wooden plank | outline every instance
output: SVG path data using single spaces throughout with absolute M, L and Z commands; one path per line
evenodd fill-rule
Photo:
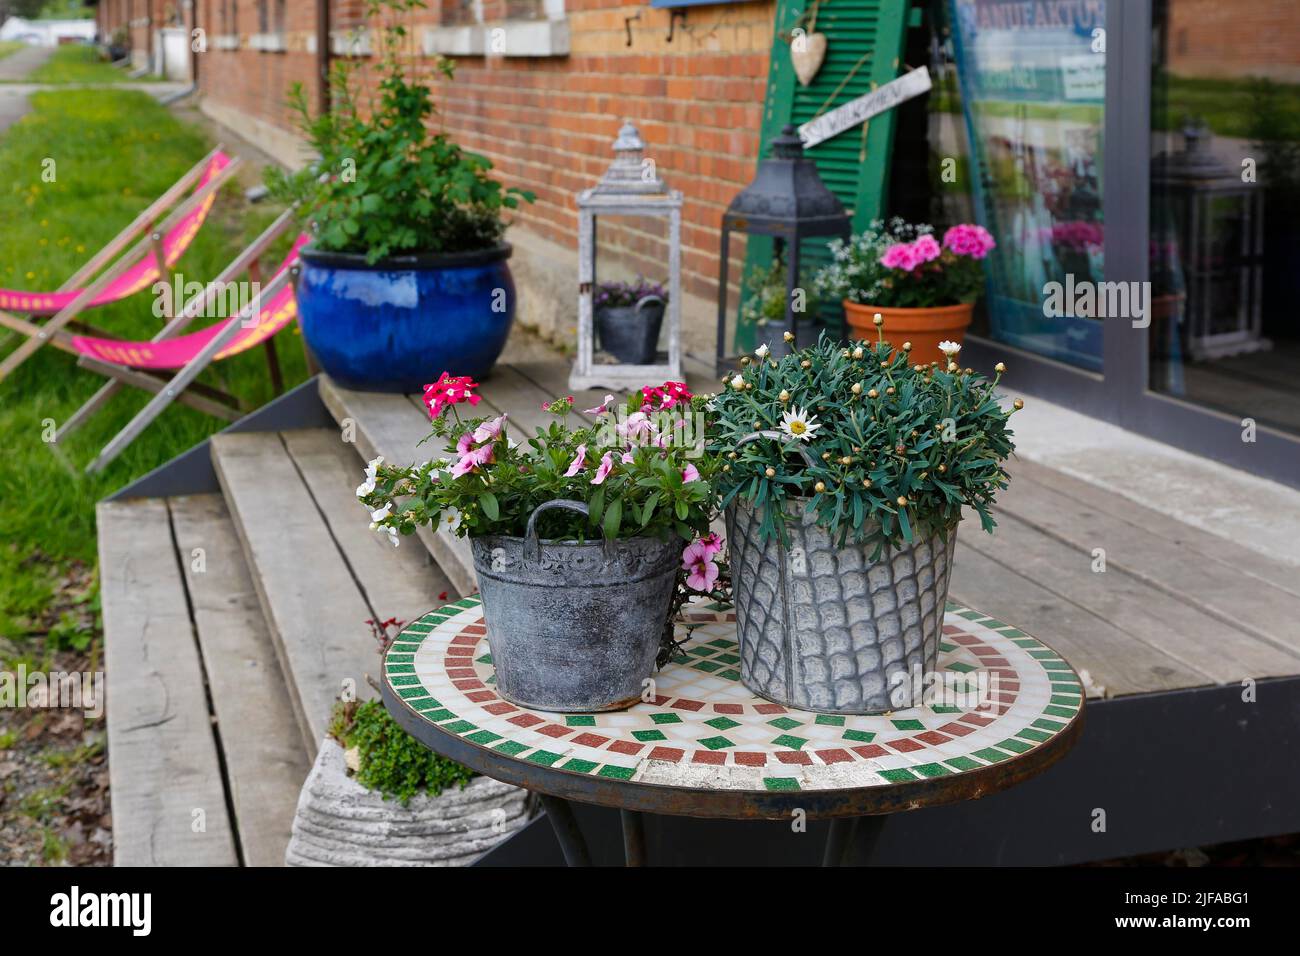
M 439 446 L 434 444 L 417 445 L 429 432 L 428 416 L 402 395 L 359 392 L 345 389 L 332 382 L 327 375 L 321 375 L 319 379 L 320 398 L 343 429 L 352 426 L 357 447 L 368 461 L 379 454 L 391 462 L 404 465 L 438 456 Z M 442 529 L 436 532 L 421 527 L 418 535 L 459 594 L 466 595 L 478 591 L 469 542 Z
M 363 479 L 363 463 L 354 446 L 341 441 L 337 431 L 317 428 L 282 432 L 283 440 L 369 602 L 381 619 L 413 620 L 431 609 L 459 598 L 447 576 L 438 567 L 427 550 L 418 541 L 407 539 L 394 549 L 387 536 L 370 530 L 368 512 L 356 499 L 355 488 Z
M 295 711 L 307 751 L 314 754 L 325 734 L 332 706 L 340 693 L 353 692 L 359 699 L 373 696 L 364 676 L 377 672 L 377 649 L 365 621 L 375 618 L 277 432 L 218 434 L 211 439 L 213 464 L 230 509 L 283 671 L 292 687 Z
M 1027 631 L 1060 652 L 1077 670 L 1086 671 L 1085 686 L 1093 697 L 1102 686 L 1107 697 L 1204 685 L 1214 683 L 1207 675 L 1200 674 L 1160 651 L 1139 642 L 1092 611 L 1068 600 L 1032 580 L 1034 569 L 1019 565 L 1014 569 L 977 551 L 968 544 L 978 531 L 964 529 L 959 536 L 949 598 Z
M 115 864 L 121 866 L 185 865 L 208 866 L 234 865 L 238 862 L 209 712 L 202 668 L 174 547 L 166 502 L 159 499 L 101 503 L 97 508 L 99 562 L 105 642 L 105 670 L 111 685 L 107 724 Z
M 1087 503 L 1077 498 L 1079 482 L 1039 466 L 1027 468 L 1020 462 L 1014 470 L 1004 509 L 1016 518 L 1089 555 L 1095 547 L 1105 549 L 1107 568 L 1117 568 L 1226 624 L 1292 654 L 1300 654 L 1300 633 L 1295 622 L 1300 619 L 1300 595 L 1261 579 L 1239 566 L 1241 546 L 1186 526 L 1126 499 L 1111 504 L 1103 489 L 1094 489 L 1098 496 Z M 1288 568 L 1255 553 L 1255 563 L 1266 563 L 1284 581 Z M 1300 568 L 1291 568 L 1291 587 L 1300 584 Z M 1098 508 L 1097 503 L 1122 511 L 1118 517 Z M 1188 550 L 1197 556 L 1188 562 Z M 1300 667 L 1288 673 L 1300 674 Z
M 1069 497 L 1095 511 L 1099 519 L 1093 519 L 1091 515 L 1080 515 L 1080 520 L 1098 520 L 1105 515 L 1105 530 L 1112 534 L 1124 524 L 1174 547 L 1186 559 L 1188 552 L 1210 560 L 1213 574 L 1221 574 L 1223 565 L 1300 598 L 1300 568 L 1241 545 L 1225 537 L 1201 530 L 1109 490 L 1035 462 L 1017 458 L 1010 463 L 1011 487 L 1006 500 L 1014 506 L 1015 482 L 1022 478 Z M 1195 584 L 1178 585 L 1185 593 L 1188 587 L 1199 593 L 1204 579 Z M 1180 568 L 1161 568 L 1161 579 L 1170 570 L 1185 571 Z M 1126 544 L 1124 551 L 1135 545 Z M 1141 568 L 1126 568 L 1136 572 Z
M 282 866 L 299 795 L 311 766 L 273 646 L 231 517 L 220 494 L 206 494 L 169 499 L 175 534 L 207 676 L 244 863 L 253 866 Z
M 1004 512 L 994 535 L 980 533 L 974 520 L 967 523 L 970 529 L 964 536 L 966 546 L 1006 566 L 1023 569 L 1041 586 L 1101 617 L 1130 636 L 1134 642 L 1149 645 L 1217 683 L 1300 673 L 1300 656 L 1266 643 L 1241 629 L 1208 614 L 1184 600 L 1144 582 L 1108 559 L 1105 572 L 1094 571 L 1092 549 L 1065 543 Z M 1165 564 L 1178 563 L 1178 555 L 1168 552 L 1162 559 Z

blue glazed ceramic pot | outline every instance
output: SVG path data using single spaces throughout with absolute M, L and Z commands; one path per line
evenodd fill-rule
M 417 392 L 445 371 L 455 376 L 469 375 L 479 379 L 489 372 L 505 345 L 515 312 L 515 290 L 507 262 L 512 250 L 504 243 L 492 249 L 463 253 L 392 257 L 369 266 L 362 255 L 302 249 L 297 299 L 301 331 L 320 367 L 342 386 L 362 391 Z

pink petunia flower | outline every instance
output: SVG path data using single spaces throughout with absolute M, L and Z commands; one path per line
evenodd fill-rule
M 703 548 L 705 557 L 710 558 L 719 553 L 723 550 L 724 540 L 718 535 L 712 532 L 700 538 L 699 543 Z
M 584 410 L 584 414 L 600 416 L 607 413 L 611 404 L 615 401 L 615 397 L 611 394 L 607 394 L 601 404 L 593 408 Z
M 475 440 L 473 434 L 467 431 L 461 435 L 457 442 L 456 448 L 458 453 L 463 456 L 467 454 L 471 450 Z
M 702 557 L 693 559 L 691 563 L 684 566 L 688 572 L 686 579 L 687 586 L 696 591 L 705 592 L 710 591 L 717 580 L 720 572 L 717 564 L 710 560 Z
M 581 443 L 577 448 L 575 457 L 568 469 L 564 474 L 564 477 L 572 477 L 578 473 L 582 468 L 586 467 L 586 452 L 587 446 Z
M 688 483 L 700 480 L 701 476 L 696 468 L 693 464 L 688 463 L 684 469 L 682 475 L 683 483 Z
M 602 459 L 595 475 L 590 483 L 597 485 L 602 484 L 611 472 L 613 468 L 612 452 L 606 452 Z
M 496 439 L 500 435 L 508 416 L 506 413 L 498 417 L 482 424 L 473 433 L 473 440 L 478 443 L 481 443 Z
M 467 474 L 480 467 L 492 462 L 494 457 L 494 446 L 489 444 L 465 453 L 452 467 L 450 472 L 453 477 L 458 477 Z

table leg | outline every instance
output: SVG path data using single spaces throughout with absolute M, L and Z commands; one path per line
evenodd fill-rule
M 865 817 L 849 818 L 836 818 L 832 820 L 823 857 L 822 867 L 836 867 L 845 865 L 852 850 L 856 849 L 868 859 L 877 842 L 887 819 L 888 815 L 874 815 Z
M 584 837 L 578 826 L 568 802 L 558 797 L 542 794 L 539 797 L 561 847 L 567 865 L 571 867 L 586 867 L 591 866 L 590 854 Z
M 629 867 L 641 867 L 646 865 L 646 856 L 644 822 L 643 815 L 638 811 L 620 810 L 625 856 L 625 865 Z

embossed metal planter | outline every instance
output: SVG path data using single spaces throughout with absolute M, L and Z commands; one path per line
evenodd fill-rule
M 555 507 L 587 513 L 586 505 L 568 500 L 543 503 L 530 517 L 526 537 L 484 536 L 471 538 L 498 691 L 503 698 L 530 708 L 557 712 L 582 713 L 624 709 L 640 700 L 644 680 L 651 675 L 669 609 L 682 544 L 645 537 L 583 543 L 538 540 L 535 525 L 538 514 Z
M 905 547 L 886 546 L 877 560 L 870 560 L 875 546 L 836 545 L 828 532 L 815 524 L 815 514 L 789 503 L 789 545 L 759 539 L 761 512 L 739 498 L 726 512 L 743 682 L 752 691 L 775 702 L 810 711 L 852 714 L 882 713 L 911 705 L 915 676 L 935 670 L 957 527 Z

